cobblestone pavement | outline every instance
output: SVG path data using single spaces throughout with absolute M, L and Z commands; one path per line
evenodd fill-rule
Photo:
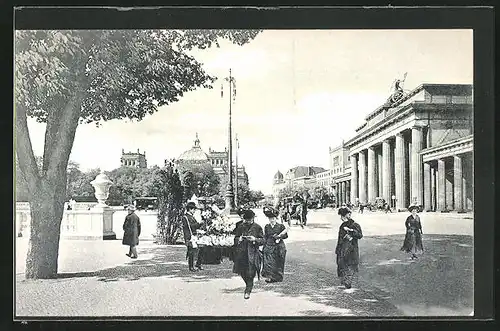
M 25 280 L 23 275 L 28 239 L 18 238 L 16 242 L 16 315 L 21 316 L 355 316 L 448 315 L 464 314 L 470 307 L 469 281 L 472 273 L 471 259 L 472 241 L 470 236 L 436 236 L 423 242 L 431 253 L 412 264 L 398 251 L 403 231 L 405 214 L 365 214 L 353 217 L 362 225 L 365 237 L 360 243 L 361 261 L 359 280 L 351 291 L 340 287 L 335 276 L 335 264 L 333 251 L 339 218 L 335 211 L 310 211 L 308 226 L 304 229 L 293 226 L 290 232 L 284 283 L 266 284 L 263 280 L 257 281 L 250 300 L 243 300 L 244 282 L 231 271 L 232 263 L 226 260 L 220 265 L 207 265 L 203 271 L 195 274 L 188 272 L 184 246 L 158 246 L 149 241 L 141 241 L 139 248 L 139 259 L 134 261 L 125 256 L 127 249 L 120 241 L 61 241 L 59 264 L 60 278 L 52 280 Z M 429 234 L 443 230 L 464 234 L 472 229 L 472 221 L 462 216 L 423 215 L 424 233 Z M 446 300 L 458 299 L 459 305 L 444 304 L 439 298 L 444 294 Z M 265 223 L 265 217 L 258 211 L 258 223 Z M 433 288 L 441 288 L 433 296 L 427 297 Z M 458 284 L 463 290 L 455 289 Z

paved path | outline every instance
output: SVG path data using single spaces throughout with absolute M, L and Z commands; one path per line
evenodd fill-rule
M 117 241 L 102 243 L 92 246 L 82 241 L 63 241 L 60 262 L 60 278 L 52 280 L 24 280 L 22 274 L 18 275 L 16 285 L 16 316 L 275 316 L 396 316 L 398 312 L 394 306 L 358 289 L 346 290 L 338 286 L 331 274 L 320 269 L 311 267 L 308 263 L 293 258 L 287 261 L 285 282 L 277 284 L 266 284 L 263 280 L 257 281 L 250 300 L 243 300 L 244 282 L 232 272 L 232 263 L 226 260 L 220 265 L 207 265 L 203 271 L 195 274 L 188 271 L 185 259 L 185 248 L 181 246 L 160 246 L 147 242 L 140 243 L 139 260 L 130 260 L 123 254 L 125 250 Z M 106 252 L 116 260 L 111 262 L 111 257 L 100 259 Z M 18 265 L 18 272 L 22 272 L 22 267 Z M 24 245 L 18 241 L 18 246 Z
M 53 280 L 24 280 L 24 265 L 27 249 L 27 238 L 18 238 L 16 242 L 16 315 L 21 316 L 324 316 L 467 315 L 472 309 L 472 222 L 469 215 L 422 214 L 427 255 L 411 264 L 399 250 L 403 235 L 405 214 L 367 213 L 353 216 L 362 226 L 365 237 L 360 241 L 361 261 L 359 281 L 351 291 L 340 288 L 335 274 L 334 249 L 340 219 L 333 210 L 310 211 L 308 226 L 304 229 L 293 225 L 287 244 L 288 251 L 284 283 L 267 284 L 262 280 L 257 282 L 250 300 L 243 300 L 243 281 L 231 271 L 232 263 L 226 260 L 220 265 L 208 265 L 203 272 L 195 274 L 187 272 L 184 246 L 158 246 L 149 241 L 141 241 L 138 260 L 133 261 L 124 255 L 127 249 L 120 241 L 61 241 L 59 264 L 60 278 Z M 267 219 L 257 210 L 257 221 L 263 225 Z

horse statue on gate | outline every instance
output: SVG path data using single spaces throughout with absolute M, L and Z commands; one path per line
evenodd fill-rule
M 403 79 L 397 79 L 393 82 L 391 90 L 392 90 L 391 94 L 386 103 L 385 106 L 389 107 L 393 104 L 401 100 L 405 95 L 405 93 L 403 89 L 403 86 L 407 76 L 406 72 L 403 77 Z

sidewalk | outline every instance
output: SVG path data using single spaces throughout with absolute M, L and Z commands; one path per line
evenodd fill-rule
M 26 239 L 17 239 L 18 259 L 16 286 L 16 313 L 17 317 L 40 316 L 268 316 L 272 317 L 285 316 L 395 316 L 400 314 L 393 305 L 369 293 L 356 289 L 346 290 L 338 286 L 334 275 L 306 262 L 293 258 L 287 260 L 284 283 L 267 284 L 262 280 L 256 282 L 251 298 L 247 300 L 243 299 L 244 284 L 240 277 L 232 273 L 232 263 L 226 260 L 220 265 L 207 265 L 203 271 L 192 273 L 187 270 L 184 246 L 159 246 L 149 242 L 141 242 L 138 250 L 140 259 L 130 260 L 124 254 L 127 248 L 118 241 L 99 242 L 77 241 L 61 241 L 60 268 L 60 278 L 52 280 L 25 280 L 22 257 Z

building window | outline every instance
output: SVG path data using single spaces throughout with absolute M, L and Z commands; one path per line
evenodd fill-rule
M 337 156 L 333 158 L 333 165 L 334 167 L 339 165 L 339 156 Z

